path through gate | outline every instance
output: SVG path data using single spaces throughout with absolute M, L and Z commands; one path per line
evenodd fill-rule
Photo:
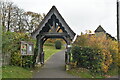
M 34 54 L 34 61 L 33 59 L 34 64 L 33 65 L 35 65 L 35 63 L 41 62 L 39 63 L 44 64 L 44 57 L 43 46 L 45 42 L 48 38 L 63 38 L 61 39 L 65 40 L 66 44 L 68 45 L 66 53 L 65 60 L 65 61 L 67 65 L 70 61 L 70 57 L 69 59 L 70 55 L 70 49 L 69 45 L 70 45 L 72 40 L 73 40 L 75 35 L 76 35 L 71 29 L 65 21 L 55 6 L 53 6 L 42 21 L 37 29 L 32 33 L 32 37 L 35 38 L 36 38 L 36 46 Z

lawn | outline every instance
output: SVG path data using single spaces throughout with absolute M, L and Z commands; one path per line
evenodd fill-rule
M 32 76 L 32 71 L 29 69 L 25 69 L 21 67 L 13 66 L 4 66 L 2 69 L 2 78 L 31 78 Z
M 45 54 L 45 61 L 46 61 L 54 54 L 62 50 L 60 49 L 55 49 L 55 47 L 53 46 L 45 46 L 43 47 Z
M 70 74 L 77 76 L 81 78 L 91 78 L 93 76 L 89 74 L 91 73 L 86 69 L 80 68 L 76 68 L 74 69 L 68 70 L 67 73 Z
M 108 71 L 109 72 L 103 75 L 96 73 L 94 74 L 90 72 L 90 71 L 84 68 L 76 68 L 74 69 L 68 70 L 67 73 L 70 74 L 77 76 L 81 78 L 107 78 L 118 75 L 118 69 L 115 68 L 115 69 Z

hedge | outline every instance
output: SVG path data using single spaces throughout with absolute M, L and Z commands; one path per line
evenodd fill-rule
M 55 41 L 55 48 L 57 49 L 61 49 L 62 44 L 60 40 L 56 40 L 58 41 Z
M 90 47 L 82 47 L 74 46 L 72 49 L 71 54 L 72 52 L 73 62 L 77 62 L 77 67 L 80 67 L 88 69 L 93 72 L 101 72 L 102 70 L 102 66 L 103 56 L 101 55 L 101 51 L 99 49 L 95 49 Z

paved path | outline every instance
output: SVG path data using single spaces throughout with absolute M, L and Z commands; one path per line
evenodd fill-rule
M 69 74 L 67 74 L 67 72 L 65 70 L 65 62 L 64 57 L 65 59 L 64 55 L 64 51 L 61 51 L 55 54 L 46 62 L 44 66 L 33 75 L 33 78 L 78 78 L 74 76 L 73 76 Z

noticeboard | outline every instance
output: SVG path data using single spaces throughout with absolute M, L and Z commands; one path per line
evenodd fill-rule
M 33 55 L 33 49 L 34 51 L 33 46 L 34 46 L 33 43 L 29 42 L 21 41 L 21 55 Z

